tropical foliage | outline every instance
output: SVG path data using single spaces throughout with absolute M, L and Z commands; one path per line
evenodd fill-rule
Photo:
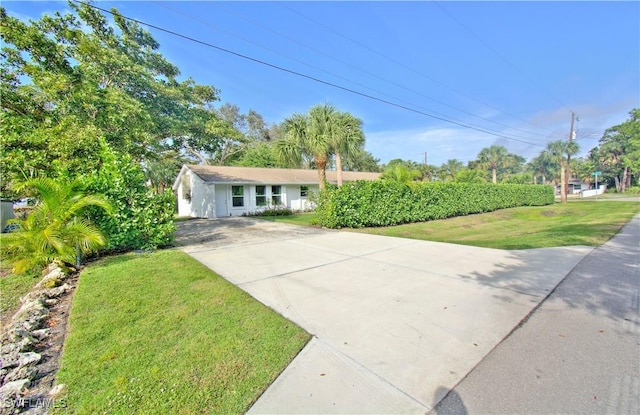
M 623 192 L 628 188 L 638 183 L 638 179 L 640 175 L 640 109 L 634 109 L 629 113 L 630 118 L 621 124 L 608 128 L 604 133 L 599 142 L 599 146 L 592 150 L 592 158 L 601 166 L 606 178 L 612 181 L 615 187 L 618 192 Z
M 38 269 L 56 260 L 77 266 L 81 266 L 81 254 L 90 252 L 106 244 L 107 240 L 105 236 L 91 221 L 86 215 L 88 209 L 92 207 L 108 216 L 112 208 L 105 198 L 96 194 L 87 194 L 79 181 L 68 182 L 58 181 L 48 178 L 34 178 L 25 182 L 19 187 L 37 200 L 35 207 L 25 219 L 12 219 L 11 222 L 16 224 L 18 229 L 2 237 L 2 250 L 3 258 L 7 258 L 13 266 L 13 272 L 19 274 Z
M 92 192 L 102 194 L 113 206 L 112 214 L 106 215 L 103 211 L 91 209 L 90 216 L 95 222 L 108 236 L 108 249 L 119 250 L 156 248 L 169 245 L 172 241 L 175 228 L 173 220 L 175 213 L 175 197 L 170 189 L 156 194 L 149 187 L 145 186 L 145 176 L 141 167 L 129 155 L 118 155 L 104 145 L 101 155 L 102 167 L 95 175 L 87 177 L 87 189 Z
M 332 156 L 335 155 L 338 180 L 338 185 L 342 185 L 342 158 L 362 151 L 364 144 L 364 134 L 362 130 L 362 121 L 348 113 L 339 112 L 336 108 L 328 104 L 321 104 L 311 108 L 307 114 L 294 114 L 284 120 L 283 127 L 287 138 L 276 142 L 276 153 L 282 162 L 295 165 L 301 165 L 306 160 L 312 160 L 315 167 L 318 171 L 318 180 L 321 190 L 326 186 L 326 170 Z
M 432 220 L 519 206 L 538 206 L 554 203 L 554 192 L 552 187 L 510 184 L 489 185 L 485 184 L 455 183 L 414 183 L 410 185 L 392 180 L 350 182 L 341 187 L 330 186 L 320 194 L 317 210 L 319 224 L 328 228 L 384 226 Z

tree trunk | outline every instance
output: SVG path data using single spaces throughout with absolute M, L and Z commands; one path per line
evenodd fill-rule
M 186 146 L 187 151 L 199 159 L 200 163 L 203 165 L 208 165 L 209 163 L 206 158 L 197 151 L 191 147 L 190 146 Z
M 327 160 L 326 156 L 319 156 L 321 157 L 316 156 L 315 161 L 316 167 L 318 171 L 319 189 L 322 190 L 325 188 L 326 180 L 326 170 Z
M 622 187 L 619 175 L 616 174 L 614 177 L 616 189 L 617 192 L 621 192 Z
M 337 180 L 337 184 L 339 187 L 343 185 L 342 167 L 341 156 L 339 152 L 336 152 L 336 162 Z
M 567 197 L 566 176 L 566 170 L 565 166 L 561 163 L 561 186 L 560 184 L 561 190 L 561 203 L 567 203 Z
M 492 175 L 493 183 L 496 184 L 497 184 L 497 170 L 494 166 L 494 168 L 492 168 Z
M 623 172 L 622 185 L 621 193 L 622 192 L 623 194 L 628 186 L 628 181 L 629 177 L 628 172 L 628 168 L 626 165 Z

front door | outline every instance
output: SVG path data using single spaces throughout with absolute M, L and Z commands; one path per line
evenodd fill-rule
M 228 200 L 230 195 L 230 191 L 229 186 L 225 185 L 216 185 L 215 190 L 215 201 L 216 217 L 225 217 L 229 216 L 228 204 Z

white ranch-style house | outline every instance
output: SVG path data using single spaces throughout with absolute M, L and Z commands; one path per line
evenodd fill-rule
M 223 166 L 195 165 L 184 165 L 174 182 L 173 189 L 177 195 L 179 217 L 215 218 L 257 213 L 268 208 L 285 207 L 295 211 L 310 209 L 314 208 L 308 197 L 319 191 L 317 170 Z M 380 173 L 354 172 L 344 171 L 343 181 L 374 180 L 380 177 Z M 327 171 L 327 182 L 336 184 L 336 171 Z

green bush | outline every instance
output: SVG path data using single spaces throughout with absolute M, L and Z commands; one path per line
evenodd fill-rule
M 341 187 L 329 186 L 320 194 L 317 210 L 319 224 L 327 228 L 385 226 L 447 218 L 470 214 L 488 212 L 506 208 L 521 206 L 540 206 L 554 203 L 554 187 L 513 184 L 484 184 L 440 182 L 426 183 L 403 183 L 379 180 L 350 182 Z
M 162 194 L 154 194 L 150 188 L 145 185 L 146 179 L 142 168 L 129 155 L 121 155 L 115 156 L 111 150 L 104 148 L 102 152 L 103 163 L 99 171 L 94 175 L 88 178 L 88 188 L 95 192 L 103 194 L 113 207 L 113 213 L 109 216 L 95 210 L 91 212 L 92 219 L 108 237 L 108 244 L 107 249 L 117 250 L 146 249 L 166 246 L 172 243 L 175 229 L 174 220 L 176 209 L 175 197 L 170 191 L 166 191 Z
M 258 217 L 263 216 L 267 217 L 278 216 L 288 216 L 293 215 L 293 211 L 291 209 L 284 207 L 276 207 L 250 213 L 243 213 L 242 216 L 256 216 Z

